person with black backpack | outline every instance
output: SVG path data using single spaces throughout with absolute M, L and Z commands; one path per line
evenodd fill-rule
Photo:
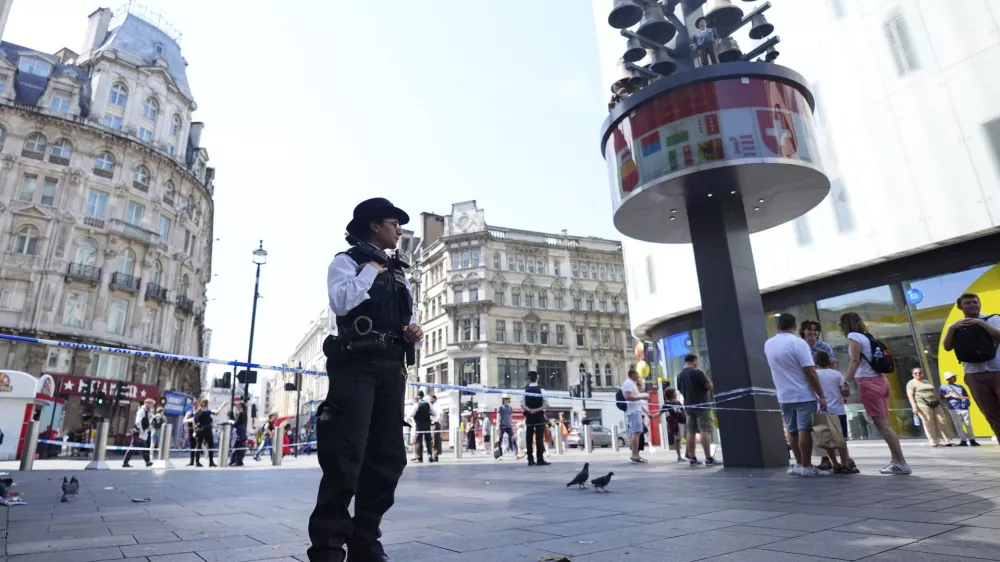
M 991 427 L 994 434 L 1000 440 L 1000 314 L 986 315 L 981 314 L 981 302 L 977 294 L 967 293 L 957 298 L 957 306 L 963 313 L 965 317 L 949 326 L 944 336 L 943 346 L 946 351 L 954 351 L 958 360 L 962 362 L 965 375 L 964 379 L 975 402 Z
M 200 401 L 200 408 L 196 413 L 194 419 L 196 430 L 197 445 L 195 453 L 195 465 L 198 467 L 204 467 L 200 462 L 201 450 L 203 446 L 207 449 L 210 467 L 216 467 L 214 459 L 213 419 L 214 412 L 210 407 L 207 398 Z M 223 410 L 228 404 L 228 400 L 220 406 L 219 410 Z
M 891 462 L 880 470 L 881 474 L 901 475 L 912 474 L 912 469 L 905 461 L 898 437 L 891 425 L 888 411 L 890 392 L 889 382 L 884 375 L 895 371 L 892 354 L 888 347 L 869 333 L 866 325 L 858 313 L 848 312 L 840 317 L 839 325 L 841 332 L 848 338 L 849 365 L 846 380 L 848 384 L 856 380 L 862 405 L 883 437 L 891 452 Z

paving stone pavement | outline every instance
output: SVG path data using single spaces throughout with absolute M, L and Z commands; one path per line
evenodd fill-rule
M 463 459 L 456 463 L 410 465 L 399 486 L 396 503 L 383 524 L 384 542 L 393 560 L 420 562 L 482 562 L 537 561 L 551 555 L 565 556 L 574 562 L 605 562 L 865 560 L 875 562 L 951 560 L 1000 560 L 1000 449 L 992 444 L 977 448 L 932 448 L 912 441 L 903 445 L 916 474 L 909 476 L 883 476 L 876 473 L 888 454 L 883 444 L 869 443 L 852 445 L 862 475 L 805 478 L 788 476 L 782 470 L 694 469 L 672 462 L 672 454 L 657 453 L 648 465 L 629 465 L 624 453 L 572 454 L 553 458 L 552 467 L 529 467 L 521 463 Z M 28 505 L 0 508 L 1 560 L 12 562 L 87 562 L 128 559 L 153 562 L 304 561 L 308 540 L 306 530 L 320 475 L 313 460 L 293 467 L 242 469 L 151 471 L 140 469 L 90 472 L 55 469 L 12 474 Z M 608 493 L 564 487 L 586 459 L 590 461 L 592 476 L 615 471 Z M 75 474 L 81 482 L 80 496 L 73 503 L 58 503 L 61 476 Z M 149 503 L 133 503 L 132 498 L 150 498 Z

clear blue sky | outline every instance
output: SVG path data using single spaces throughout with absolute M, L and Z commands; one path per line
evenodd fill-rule
M 612 224 L 607 172 L 599 152 L 599 128 L 606 115 L 606 87 L 600 83 L 593 17 L 590 0 L 385 0 L 286 1 L 150 0 L 146 3 L 182 32 L 181 50 L 190 64 L 187 74 L 199 108 L 194 117 L 206 123 L 203 142 L 216 169 L 214 278 L 208 290 L 207 326 L 213 329 L 212 357 L 246 360 L 253 287 L 251 253 L 260 238 L 271 255 L 263 268 L 254 360 L 269 363 L 285 362 L 310 322 L 326 304 L 325 271 L 334 254 L 344 248 L 342 233 L 355 204 L 365 198 L 384 195 L 417 217 L 421 211 L 447 213 L 451 203 L 475 198 L 492 225 L 618 238 Z M 3 39 L 51 53 L 65 46 L 79 52 L 90 12 L 105 4 L 84 0 L 15 0 Z

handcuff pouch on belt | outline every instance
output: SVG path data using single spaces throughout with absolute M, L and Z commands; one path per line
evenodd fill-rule
M 350 331 L 345 331 L 337 336 L 328 336 L 324 342 L 323 347 L 324 353 L 328 358 L 337 353 L 348 353 L 366 357 L 372 357 L 382 355 L 387 351 L 394 350 L 405 352 L 407 348 L 407 344 L 401 337 L 383 332 L 378 332 L 372 329 L 373 323 L 368 316 L 358 316 L 354 321 Z

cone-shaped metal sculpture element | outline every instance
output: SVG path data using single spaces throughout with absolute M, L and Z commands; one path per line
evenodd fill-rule
M 765 62 L 772 62 L 777 59 L 780 54 L 774 47 L 770 47 L 767 51 L 765 58 Z
M 757 40 L 763 39 L 772 34 L 774 30 L 774 26 L 766 20 L 764 14 L 758 13 L 751 18 L 751 29 L 749 33 L 750 38 Z
M 644 38 L 659 44 L 665 44 L 671 40 L 676 33 L 675 27 L 665 17 L 659 4 L 651 2 L 643 8 L 643 15 L 636 33 Z
M 652 62 L 649 66 L 650 70 L 664 76 L 668 76 L 674 73 L 678 67 L 677 63 L 675 62 L 665 50 L 654 51 L 652 58 Z
M 638 39 L 632 38 L 628 38 L 627 45 L 623 58 L 625 61 L 634 63 L 643 59 L 646 55 L 646 50 L 639 41 Z
M 608 17 L 608 22 L 611 27 L 617 29 L 624 29 L 636 25 L 641 19 L 643 14 L 642 7 L 633 0 L 614 0 L 614 6 Z
M 731 37 L 725 37 L 717 41 L 716 49 L 717 57 L 720 63 L 734 62 L 740 60 L 742 53 L 736 40 Z
M 720 31 L 733 27 L 740 22 L 744 14 L 742 9 L 732 4 L 730 0 L 709 0 L 707 5 L 706 18 L 709 26 Z

